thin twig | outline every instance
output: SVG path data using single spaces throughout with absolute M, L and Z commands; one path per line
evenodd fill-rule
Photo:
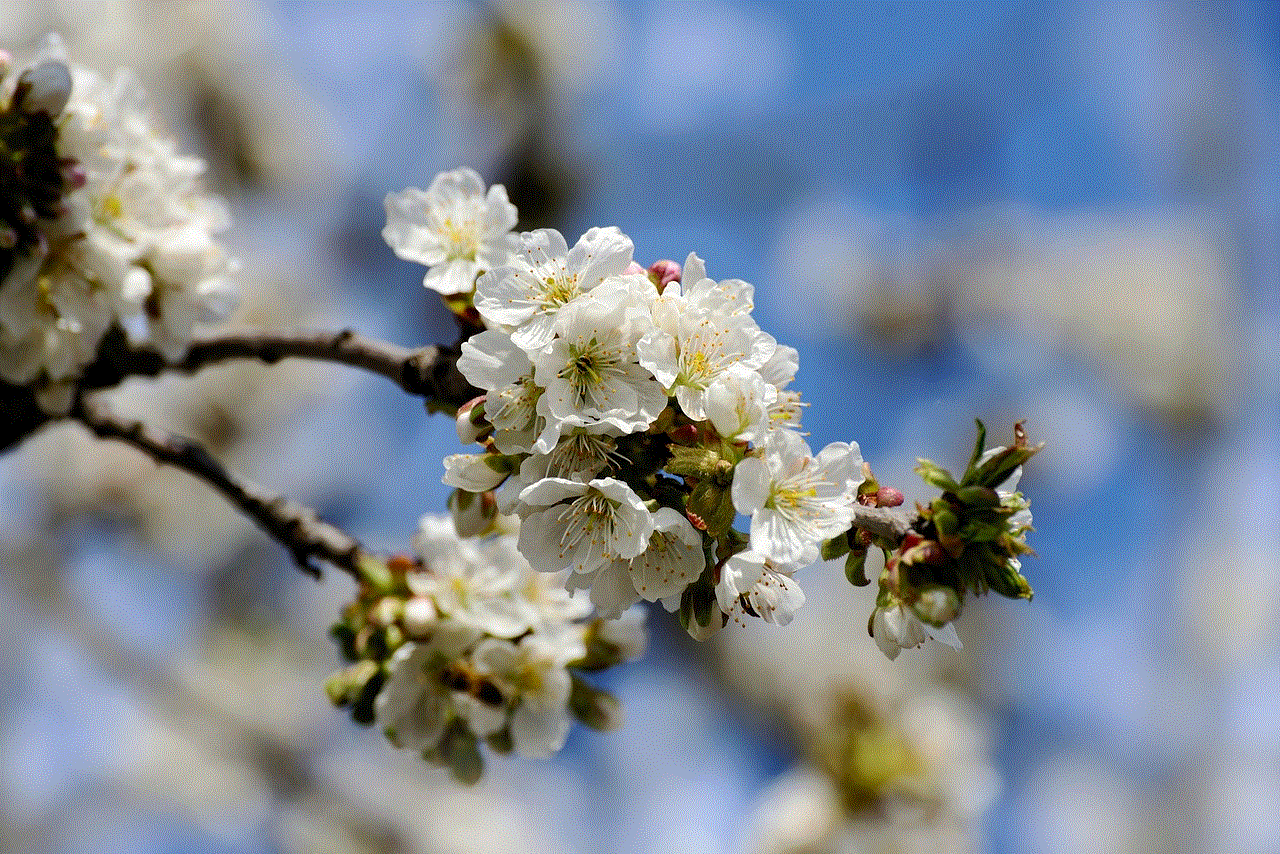
M 253 520 L 269 535 L 288 549 L 300 569 L 318 579 L 321 574 L 315 560 L 323 560 L 359 578 L 359 558 L 365 553 L 361 544 L 347 533 L 318 518 L 313 510 L 283 496 L 272 493 L 228 471 L 200 445 L 188 439 L 162 431 L 141 422 L 118 419 L 99 404 L 80 399 L 70 415 L 85 424 L 99 438 L 118 440 L 134 446 L 156 461 L 185 471 L 209 485 Z

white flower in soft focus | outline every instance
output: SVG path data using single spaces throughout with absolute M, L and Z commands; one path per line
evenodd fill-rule
M 413 595 L 431 598 L 440 612 L 459 623 L 498 637 L 515 637 L 530 629 L 528 610 L 517 594 L 522 579 L 517 566 L 488 560 L 476 543 L 458 538 L 450 516 L 424 516 L 413 539 L 414 548 L 424 560 L 425 570 L 406 574 L 406 582 Z
M 543 571 L 573 570 L 579 573 L 588 573 L 617 558 L 633 558 L 645 549 L 654 530 L 654 518 L 630 486 L 613 478 L 595 479 L 586 484 L 559 478 L 547 478 L 525 489 L 520 496 L 520 501 L 529 508 L 546 507 L 523 518 L 519 538 L 519 549 L 533 567 Z
M 546 389 L 538 402 L 538 413 L 545 418 L 545 427 L 533 449 L 546 453 L 568 428 L 578 426 L 601 432 L 630 433 L 648 427 L 667 406 L 668 397 L 662 385 L 637 361 L 635 344 L 644 331 L 648 312 L 637 303 L 636 288 L 653 290 L 643 275 L 616 278 L 561 309 L 552 327 L 556 336 L 543 350 L 533 355 L 535 381 Z
M 493 440 L 498 449 L 507 454 L 527 453 L 535 440 L 537 423 L 536 407 L 543 390 L 533 380 L 533 366 L 525 352 L 515 345 L 508 333 L 490 329 L 473 336 L 462 343 L 457 368 L 471 384 L 486 391 L 484 416 L 494 428 Z
M 509 330 L 516 344 L 531 353 L 545 347 L 554 335 L 552 327 L 560 308 L 581 294 L 590 291 L 607 278 L 622 274 L 631 263 L 633 248 L 631 240 L 614 227 L 589 229 L 570 250 L 561 234 L 551 228 L 520 234 L 520 246 L 506 266 L 486 272 L 476 283 L 475 306 L 488 325 Z
M 549 636 L 535 633 L 524 637 L 516 644 L 490 639 L 480 642 L 473 656 L 477 672 L 490 677 L 508 701 L 515 701 L 515 709 L 511 716 L 510 729 L 514 750 L 524 757 L 540 757 L 549 755 L 563 747 L 571 722 L 568 707 L 572 681 L 566 667 L 569 662 L 582 658 L 586 652 L 580 633 Z
M 575 596 L 565 588 L 566 572 L 549 573 L 536 571 L 519 551 L 516 532 L 482 541 L 479 545 L 480 554 L 489 565 L 512 568 L 515 574 L 513 589 L 523 622 L 534 631 L 546 634 L 556 634 L 563 631 L 579 631 L 573 623 L 589 615 L 592 609 L 586 596 Z
M 451 621 L 440 623 L 429 640 L 423 643 L 407 642 L 393 654 L 387 665 L 389 677 L 375 700 L 375 718 L 396 746 L 414 750 L 425 750 L 435 746 L 454 711 L 452 693 L 441 680 L 442 667 L 460 658 L 481 636 L 474 629 Z
M 43 373 L 55 382 L 75 378 L 83 366 L 93 360 L 98 346 L 112 319 L 112 310 L 106 294 L 85 279 L 73 274 L 42 274 L 29 269 L 38 265 L 31 262 L 17 266 L 0 286 L 0 378 L 19 385 L 31 382 Z
M 861 458 L 857 444 L 831 443 L 814 458 L 802 437 L 788 431 L 773 431 L 758 448 L 759 455 L 746 458 L 735 467 L 731 496 L 737 511 L 751 516 L 750 546 L 753 551 L 782 564 L 806 564 L 817 560 L 820 542 L 848 529 L 852 521 L 856 489 L 862 483 Z
M 704 402 L 705 415 L 722 438 L 742 442 L 760 442 L 772 427 L 770 409 L 778 399 L 778 389 L 764 380 L 757 372 L 735 365 L 719 377 L 705 389 Z
M 238 270 L 238 266 L 203 228 L 186 228 L 156 240 L 143 259 L 151 273 L 151 293 L 145 304 L 149 333 L 157 349 L 170 361 L 177 361 L 186 350 L 195 325 L 223 320 L 234 310 L 239 300 L 237 287 L 230 277 Z
M 473 289 L 478 274 L 505 264 L 519 242 L 512 231 L 517 221 L 517 210 L 509 201 L 504 186 L 495 184 L 486 191 L 480 176 L 471 169 L 462 168 L 438 174 L 426 191 L 414 188 L 387 195 L 385 201 L 387 223 L 382 236 L 398 257 L 428 266 L 423 285 L 444 295 L 466 293 Z
M 894 660 L 902 649 L 918 648 L 927 639 L 932 639 L 956 649 L 962 647 L 953 625 L 949 623 L 938 629 L 920 620 L 912 610 L 900 603 L 887 607 L 877 607 L 871 621 L 873 638 L 880 649 L 890 660 Z
M 797 609 L 805 603 L 805 597 L 797 582 L 786 572 L 772 564 L 769 558 L 749 550 L 732 555 L 722 566 L 720 578 L 715 587 L 716 598 L 721 610 L 736 622 L 744 625 L 743 614 L 753 614 L 769 623 L 784 626 L 791 622 Z
M 30 66 L 13 69 L 0 87 L 9 96 L 20 74 L 46 60 L 68 65 L 72 85 L 69 99 L 58 117 L 57 156 L 83 173 L 83 184 L 65 186 L 56 218 L 37 221 L 41 244 L 18 258 L 1 286 L 6 296 L 0 308 L 0 372 L 11 381 L 29 382 L 43 374 L 53 381 L 74 379 L 94 356 L 105 330 L 144 312 L 153 342 L 166 358 L 174 360 L 187 348 L 193 324 L 225 318 L 237 300 L 229 278 L 237 266 L 212 236 L 229 224 L 223 204 L 205 194 L 199 182 L 205 166 L 199 159 L 178 155 L 173 141 L 158 134 L 149 114 L 146 97 L 134 76 L 124 70 L 107 79 L 69 62 L 58 38 L 50 37 Z
M 476 493 L 482 493 L 495 489 L 509 476 L 510 472 L 497 469 L 491 463 L 501 458 L 494 455 L 486 454 L 454 454 L 444 458 L 445 473 L 441 481 L 446 485 Z

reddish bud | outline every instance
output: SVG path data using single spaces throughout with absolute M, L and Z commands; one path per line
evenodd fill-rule
M 684 444 L 691 443 L 697 440 L 699 433 L 699 428 L 693 424 L 686 424 L 674 428 L 668 431 L 668 435 L 673 441 Z
M 664 259 L 653 262 L 648 269 L 647 273 L 650 279 L 661 293 L 666 286 L 672 283 L 681 281 L 682 269 L 679 263 L 669 259 Z
M 896 507 L 902 505 L 905 499 L 902 492 L 892 487 L 881 487 L 877 492 L 875 496 L 877 506 L 882 507 Z

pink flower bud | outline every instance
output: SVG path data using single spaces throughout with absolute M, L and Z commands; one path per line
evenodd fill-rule
M 86 184 L 87 178 L 86 172 L 82 166 L 73 160 L 62 164 L 62 175 L 70 190 L 74 190 L 82 188 Z
M 637 262 L 633 260 L 629 264 L 627 268 L 623 271 L 623 275 L 629 275 L 645 273 L 645 269 Z
M 647 272 L 649 277 L 661 293 L 671 283 L 681 281 L 682 269 L 678 262 L 668 259 L 662 259 L 651 264 Z
M 881 487 L 877 492 L 875 497 L 876 501 L 876 506 L 883 507 L 896 507 L 902 505 L 905 499 L 903 493 L 892 487 Z

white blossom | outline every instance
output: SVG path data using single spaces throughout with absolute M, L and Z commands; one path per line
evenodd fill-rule
M 706 388 L 735 365 L 754 369 L 764 364 L 776 349 L 776 341 L 758 328 L 747 314 L 731 315 L 723 311 L 682 311 L 653 313 L 656 328 L 646 333 L 636 346 L 640 364 L 647 368 L 666 389 L 676 397 L 682 410 L 693 420 L 705 420 L 704 402 Z
M 488 560 L 475 541 L 459 539 L 448 516 L 424 516 L 414 537 L 414 546 L 424 561 L 425 570 L 406 574 L 406 582 L 413 595 L 431 598 L 439 611 L 458 623 L 497 637 L 514 638 L 530 628 L 528 609 L 518 597 L 519 566 Z
M 407 642 L 397 649 L 387 664 L 389 675 L 374 704 L 376 720 L 396 746 L 414 750 L 426 750 L 436 746 L 454 710 L 453 693 L 441 680 L 442 665 L 459 659 L 467 649 L 478 640 L 479 634 L 472 628 L 458 623 L 446 622 L 437 627 L 429 640 L 421 643 Z
M 586 484 L 560 478 L 547 478 L 523 490 L 519 499 L 531 508 L 546 507 L 523 518 L 519 538 L 519 549 L 536 569 L 547 571 L 571 569 L 579 573 L 588 573 L 617 558 L 633 558 L 646 548 L 654 528 L 654 518 L 630 486 L 613 478 L 597 478 Z
M 798 583 L 766 557 L 754 551 L 749 550 L 732 555 L 723 565 L 715 589 L 717 601 L 722 611 L 735 621 L 742 624 L 744 614 L 752 614 L 770 623 L 783 626 L 791 622 L 796 610 L 804 604 L 805 597 Z
M 52 36 L 30 66 L 14 69 L 0 87 L 8 98 L 22 73 L 44 60 L 69 65 L 72 91 L 57 121 L 57 157 L 76 166 L 84 180 L 65 187 L 56 218 L 38 220 L 39 244 L 21 252 L 0 287 L 5 293 L 0 309 L 0 376 L 16 382 L 73 380 L 94 357 L 103 335 L 115 323 L 133 330 L 132 321 L 141 314 L 153 343 L 167 359 L 174 360 L 187 348 L 194 324 L 225 318 L 237 301 L 231 279 L 237 265 L 212 237 L 229 224 L 224 205 L 205 194 L 200 184 L 204 162 L 178 154 L 173 141 L 155 131 L 144 92 L 132 74 L 122 71 L 107 79 L 68 62 L 60 42 Z
M 637 361 L 635 343 L 645 329 L 643 323 L 646 315 L 630 297 L 637 283 L 615 278 L 599 298 L 585 297 L 568 304 L 559 313 L 552 328 L 556 336 L 543 350 L 533 355 L 535 381 L 546 390 L 538 401 L 538 412 L 545 420 L 545 426 L 533 448 L 546 453 L 568 428 L 579 426 L 602 432 L 630 433 L 648 427 L 666 407 L 669 398 L 660 383 Z M 641 275 L 627 278 L 643 280 L 642 286 L 652 288 Z
M 760 442 L 773 426 L 769 411 L 777 402 L 779 393 L 777 388 L 764 380 L 759 373 L 738 365 L 726 371 L 707 387 L 704 394 L 704 413 L 722 438 L 742 442 Z
M 532 353 L 548 345 L 554 333 L 552 327 L 561 308 L 578 296 L 594 288 L 607 278 L 622 274 L 630 264 L 633 248 L 631 240 L 615 228 L 591 228 L 570 250 L 561 234 L 551 228 L 520 234 L 520 246 L 506 265 L 483 274 L 476 283 L 475 306 L 488 325 L 511 331 L 515 344 Z
M 908 607 L 896 602 L 889 606 L 877 607 L 871 621 L 872 635 L 878 647 L 891 660 L 895 659 L 901 650 L 919 647 L 927 639 L 932 639 L 958 650 L 961 646 L 953 624 L 949 623 L 941 627 L 936 627 L 924 622 Z
M 819 546 L 822 541 L 848 529 L 853 517 L 852 507 L 857 487 L 862 481 L 860 453 L 857 444 L 831 443 L 814 458 L 802 437 L 789 431 L 773 431 L 758 449 L 758 454 L 745 459 L 735 468 L 731 494 L 737 512 L 751 515 L 750 546 L 756 553 L 782 564 L 806 564 L 817 559 Z
M 457 363 L 458 369 L 471 384 L 485 391 L 485 417 L 494 428 L 494 443 L 504 454 L 527 453 L 536 438 L 537 420 L 537 403 L 544 390 L 534 382 L 533 366 L 525 352 L 515 345 L 508 333 L 490 329 L 473 336 L 461 344 L 461 354 Z
M 591 600 L 599 616 L 611 620 L 619 618 L 627 608 L 640 599 L 652 601 L 678 595 L 690 584 L 697 580 L 706 566 L 701 536 L 682 514 L 673 509 L 662 507 L 653 514 L 654 530 L 644 551 L 632 558 L 618 558 L 604 564 L 592 575 L 575 575 L 571 581 L 575 586 L 589 587 Z
M 477 672 L 490 677 L 508 701 L 515 704 L 510 720 L 510 731 L 514 748 L 521 756 L 538 757 L 549 755 L 562 747 L 570 726 L 568 703 L 572 681 L 565 666 L 570 662 L 586 655 L 580 634 L 573 636 L 566 634 L 555 637 L 533 634 L 521 638 L 517 644 L 487 639 L 478 645 L 474 655 Z
M 490 454 L 454 454 L 444 458 L 445 473 L 442 479 L 446 485 L 476 493 L 481 493 L 496 489 L 511 473 L 494 462 L 503 458 Z
M 427 190 L 412 188 L 388 195 L 385 200 L 387 223 L 382 235 L 398 257 L 428 266 L 423 285 L 444 295 L 466 293 L 474 288 L 477 274 L 505 263 L 518 244 L 513 230 L 517 220 L 517 210 L 509 201 L 504 186 L 495 184 L 486 191 L 481 177 L 471 169 L 461 168 L 437 174 Z

